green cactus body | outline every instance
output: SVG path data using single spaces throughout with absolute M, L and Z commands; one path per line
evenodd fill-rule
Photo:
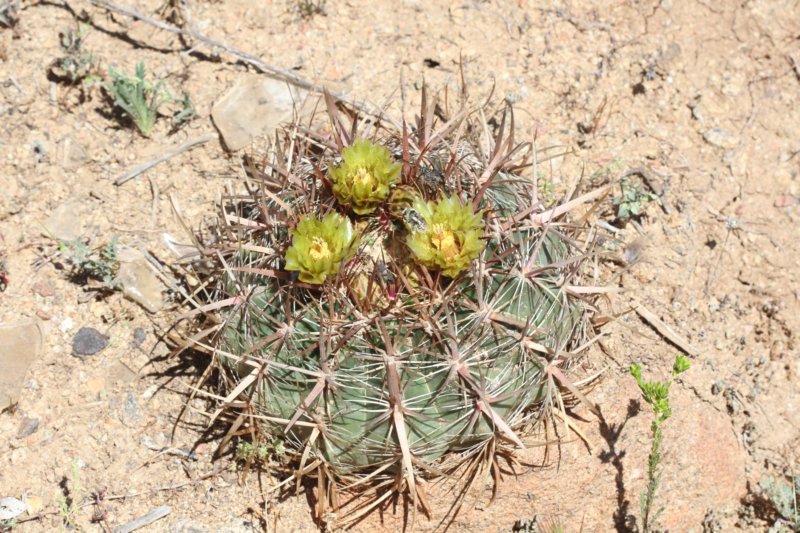
M 230 204 L 225 220 L 245 221 L 220 233 L 227 257 L 219 296 L 237 304 L 225 313 L 217 341 L 217 357 L 232 383 L 248 382 L 236 388 L 259 417 L 259 426 L 273 437 L 282 438 L 300 464 L 322 463 L 329 475 L 352 482 L 365 478 L 373 482 L 404 479 L 402 486 L 414 493 L 413 476 L 426 475 L 453 456 L 475 456 L 491 442 L 523 444 L 517 433 L 531 421 L 537 407 L 553 392 L 544 366 L 582 342 L 588 309 L 564 287 L 575 283 L 576 246 L 568 230 L 526 219 L 529 181 L 508 172 L 496 172 L 485 187 L 482 162 L 497 158 L 470 154 L 470 146 L 453 151 L 442 143 L 434 153 L 405 153 L 406 163 L 396 160 L 401 137 L 397 132 L 381 145 L 358 141 L 357 148 L 311 148 L 294 158 L 297 166 L 286 170 L 280 157 L 260 175 L 264 195 L 255 187 L 252 201 Z M 441 168 L 433 184 L 419 168 Z M 329 177 L 322 176 L 319 168 L 329 168 Z

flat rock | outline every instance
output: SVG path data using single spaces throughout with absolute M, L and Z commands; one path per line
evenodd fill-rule
M 83 234 L 84 228 L 83 222 L 79 214 L 80 204 L 79 200 L 71 200 L 60 205 L 53 211 L 44 223 L 44 235 L 51 236 L 62 241 L 72 241 L 78 238 Z
M 72 353 L 76 356 L 81 357 L 93 355 L 103 350 L 108 344 L 108 337 L 102 334 L 96 329 L 89 327 L 83 327 L 74 335 L 72 343 Z
M 733 134 L 720 128 L 712 128 L 703 133 L 703 137 L 708 143 L 721 148 L 730 149 L 735 148 L 738 144 L 738 138 Z
M 22 439 L 34 433 L 38 430 L 40 422 L 38 418 L 29 417 L 25 417 L 22 421 L 16 435 L 16 439 Z
M 88 155 L 84 147 L 77 142 L 72 137 L 68 136 L 60 140 L 58 147 L 58 160 L 62 167 L 66 169 L 73 169 L 78 167 L 85 163 L 88 159 Z
M 26 509 L 26 504 L 17 498 L 9 497 L 2 497 L 0 500 L 0 521 L 11 520 L 23 513 Z
M 299 107 L 305 97 L 305 92 L 285 82 L 259 76 L 248 76 L 238 80 L 235 85 L 216 102 L 212 109 L 212 118 L 222 137 L 225 145 L 231 151 L 236 151 L 248 145 L 255 136 L 272 133 L 282 121 L 289 119 L 295 104 Z
M 21 390 L 28 370 L 33 361 L 39 357 L 42 348 L 43 334 L 39 323 L 35 318 L 10 324 L 0 324 L 0 378 L 0 411 L 4 410 L 17 402 Z
M 136 249 L 124 247 L 120 249 L 117 256 L 119 267 L 116 280 L 120 285 L 124 295 L 140 305 L 150 313 L 156 313 L 163 308 L 162 282 L 154 272 L 143 253 Z

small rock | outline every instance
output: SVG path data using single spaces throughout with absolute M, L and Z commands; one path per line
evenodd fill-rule
M 42 348 L 43 334 L 39 322 L 35 320 L 27 320 L 11 324 L 0 324 L 0 378 L 0 411 L 4 410 L 17 402 L 19 394 L 23 386 L 28 369 L 35 359 L 39 357 Z
M 162 283 L 153 271 L 143 253 L 133 248 L 124 247 L 119 250 L 117 258 L 119 263 L 119 268 L 116 279 L 122 288 L 123 294 L 140 305 L 150 313 L 157 313 L 163 306 Z
M 55 289 L 53 285 L 49 281 L 41 280 L 33 285 L 32 290 L 34 293 L 42 297 L 51 297 L 55 295 Z
M 730 149 L 735 148 L 738 144 L 738 138 L 729 132 L 719 128 L 713 128 L 703 133 L 703 137 L 708 143 L 721 148 Z
M 85 163 L 88 159 L 88 155 L 85 149 L 71 137 L 68 136 L 60 141 L 58 148 L 58 160 L 62 167 L 66 169 L 73 169 L 78 167 Z
M 26 509 L 25 503 L 18 499 L 13 497 L 4 497 L 0 499 L 0 521 L 4 521 L 11 520 L 23 513 Z
M 143 420 L 143 414 L 132 392 L 128 392 L 123 408 L 123 417 L 126 422 L 131 423 L 139 422 Z
M 71 317 L 67 317 L 59 324 L 59 328 L 62 333 L 66 333 L 71 330 L 74 326 L 74 322 Z
M 102 334 L 94 328 L 88 327 L 83 327 L 74 335 L 72 343 L 72 351 L 74 355 L 79 357 L 93 355 L 103 350 L 108 344 L 108 337 Z
M 43 320 L 48 321 L 52 318 L 50 314 L 49 315 L 46 311 L 39 309 L 41 310 L 37 310 L 35 314 L 39 318 Z
M 44 507 L 44 501 L 41 496 L 33 495 L 29 495 L 26 502 L 27 506 L 27 513 L 32 516 L 38 514 Z
M 79 214 L 80 204 L 79 200 L 72 200 L 59 206 L 55 209 L 44 223 L 45 230 L 42 234 L 64 241 L 73 241 L 78 238 L 83 234 L 84 228 L 83 222 Z
M 34 433 L 38 430 L 39 424 L 39 418 L 25 417 L 20 425 L 19 429 L 16 435 L 16 439 L 22 439 Z
M 142 345 L 146 339 L 146 333 L 142 327 L 136 327 L 133 332 L 133 342 L 134 346 L 138 347 Z
M 259 76 L 250 76 L 239 80 L 228 92 L 217 101 L 212 109 L 212 118 L 223 139 L 225 146 L 232 151 L 236 151 L 248 145 L 256 135 L 271 134 L 281 122 L 290 118 L 295 102 L 300 103 L 305 99 L 304 92 L 284 82 Z

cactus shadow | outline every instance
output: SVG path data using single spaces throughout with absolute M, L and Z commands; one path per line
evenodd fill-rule
M 630 501 L 627 495 L 624 480 L 624 469 L 623 460 L 627 451 L 617 449 L 617 443 L 628 421 L 637 415 L 640 410 L 639 400 L 631 399 L 628 406 L 625 418 L 620 424 L 609 424 L 604 416 L 600 416 L 600 434 L 609 447 L 598 455 L 603 464 L 611 464 L 616 470 L 615 480 L 617 496 L 617 507 L 613 515 L 615 528 L 618 533 L 627 533 L 633 531 L 632 519 L 636 520 L 630 513 Z

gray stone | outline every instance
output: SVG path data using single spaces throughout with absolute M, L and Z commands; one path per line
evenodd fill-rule
M 39 426 L 39 418 L 25 417 L 20 425 L 19 429 L 16 435 L 16 439 L 21 439 L 26 437 L 34 433 L 38 430 Z
M 137 423 L 142 421 L 144 417 L 140 408 L 132 392 L 128 392 L 123 407 L 123 413 L 122 411 L 123 418 L 126 423 Z
M 108 345 L 108 337 L 102 334 L 96 329 L 89 327 L 83 327 L 74 335 L 72 343 L 72 349 L 73 355 L 81 357 L 93 355 L 103 350 Z
M 146 338 L 146 331 L 142 328 L 138 327 L 133 330 L 133 342 L 134 346 L 138 347 L 142 345 Z
M 735 148 L 738 144 L 738 138 L 733 134 L 718 127 L 710 129 L 703 133 L 703 137 L 708 143 L 721 148 L 730 149 Z
M 0 324 L 0 378 L 0 412 L 17 403 L 28 370 L 33 361 L 40 356 L 43 340 L 43 334 L 39 322 L 31 319 L 11 324 Z
M 124 247 L 119 250 L 117 257 L 119 265 L 116 281 L 121 287 L 124 295 L 140 305 L 150 313 L 157 313 L 163 307 L 162 282 L 154 272 L 143 253 L 136 249 Z
M 295 103 L 299 108 L 305 97 L 305 92 L 285 82 L 254 75 L 239 79 L 233 87 L 217 101 L 212 109 L 212 118 L 222 137 L 225 145 L 230 151 L 236 151 L 248 145 L 255 136 L 272 133 L 282 122 L 290 119 Z

